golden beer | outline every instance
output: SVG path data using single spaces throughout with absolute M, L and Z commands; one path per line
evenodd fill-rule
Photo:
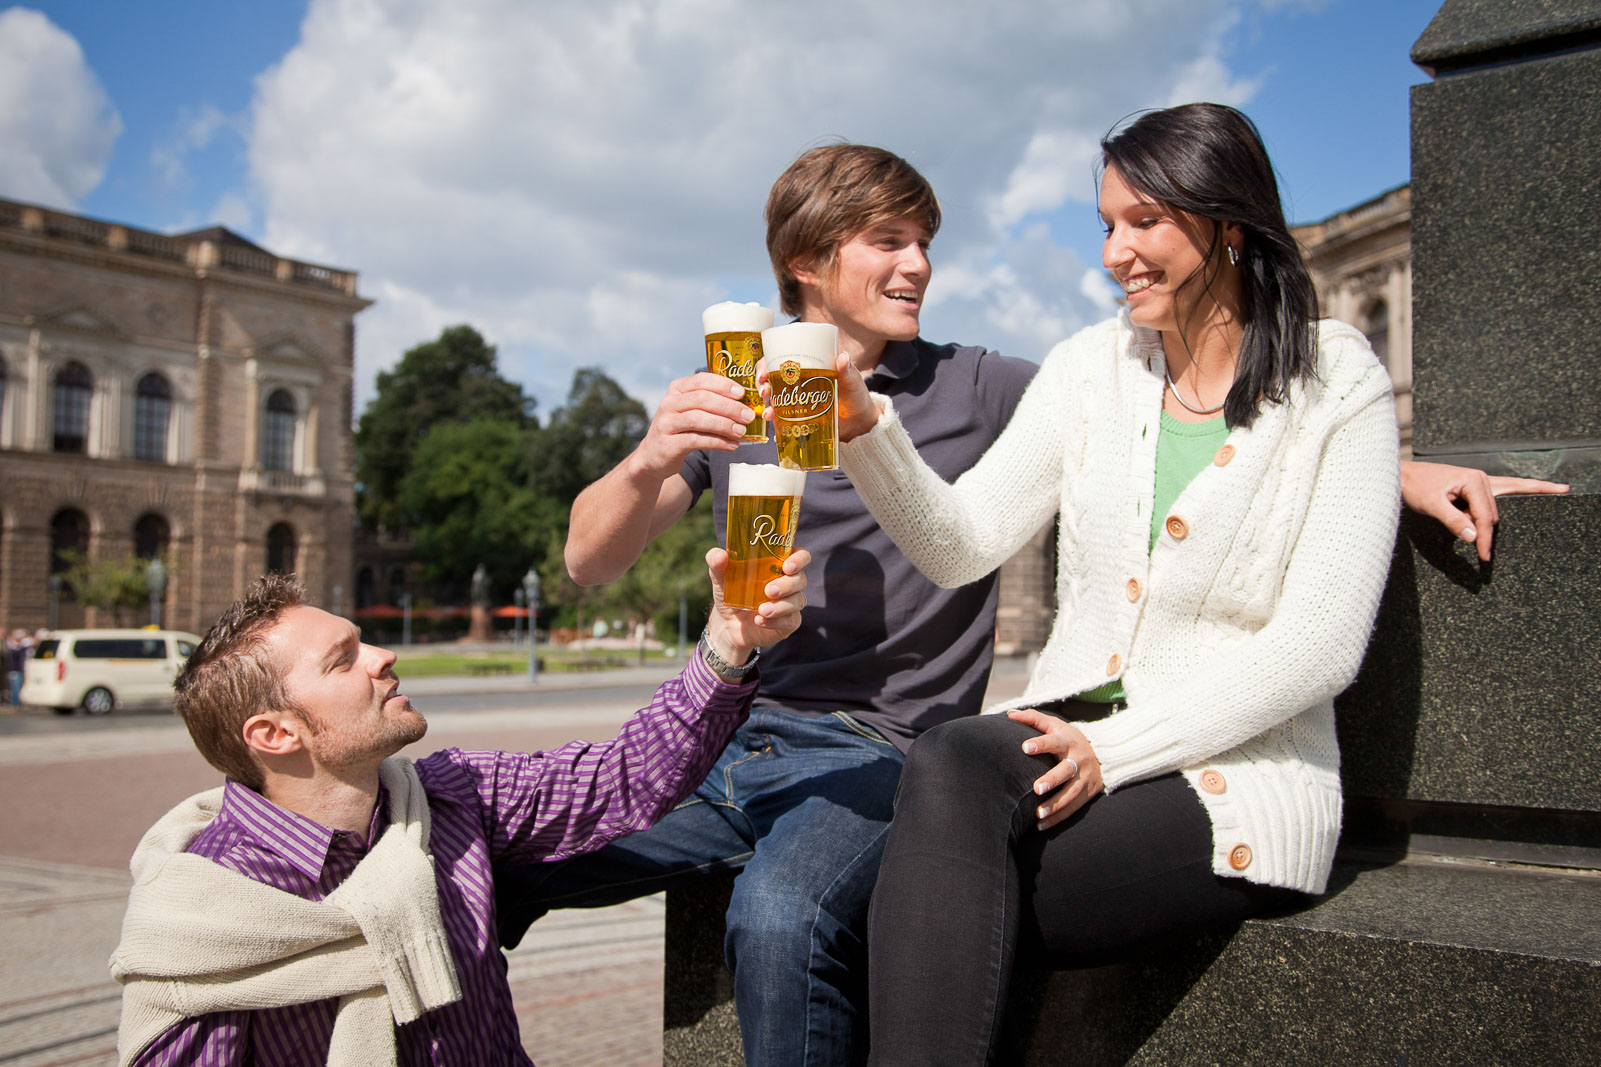
M 831 324 L 794 323 L 763 332 L 770 397 L 776 432 L 776 447 L 781 467 L 800 470 L 833 470 L 838 468 L 838 384 L 835 363 L 837 351 L 837 328 Z
M 761 331 L 773 325 L 773 311 L 760 305 L 723 302 L 706 308 L 703 314 L 708 371 L 731 379 L 745 388 L 744 403 L 753 409 L 754 416 L 741 439 L 742 443 L 767 441 L 767 425 L 763 417 L 764 405 L 757 387 L 757 369 L 762 357 Z
M 782 564 L 793 550 L 804 485 L 804 473 L 772 465 L 730 464 L 726 536 L 729 561 L 725 574 L 724 604 L 753 610 L 768 599 L 764 591 L 768 582 L 783 575 Z

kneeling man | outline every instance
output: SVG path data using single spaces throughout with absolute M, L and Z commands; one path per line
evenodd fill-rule
M 111 973 L 124 987 L 118 1062 L 125 1064 L 526 1064 L 496 933 L 493 881 L 499 865 L 564 860 L 650 825 L 696 788 L 748 710 L 757 682 L 754 653 L 795 630 L 804 601 L 806 551 L 796 551 L 757 612 L 726 608 L 720 595 L 726 552 L 709 552 L 715 602 L 705 635 L 690 663 L 607 743 L 574 742 L 554 751 L 528 754 L 443 750 L 412 762 L 394 754 L 423 736 L 427 725 L 400 689 L 391 652 L 362 643 L 352 623 L 302 603 L 302 590 L 291 577 L 260 578 L 213 626 L 176 681 L 176 706 L 201 754 L 228 777 L 224 785 L 179 804 L 145 835 L 132 860 L 134 886 Z

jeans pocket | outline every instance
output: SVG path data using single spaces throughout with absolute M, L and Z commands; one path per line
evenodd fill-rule
M 871 741 L 893 748 L 894 746 L 876 729 L 860 721 L 849 713 L 842 710 L 838 710 L 831 713 L 831 717 L 835 718 L 842 726 L 856 734 Z

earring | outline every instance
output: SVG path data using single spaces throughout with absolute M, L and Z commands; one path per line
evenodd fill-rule
M 1233 245 L 1227 245 L 1227 256 L 1231 266 L 1237 266 L 1239 262 L 1239 253 Z

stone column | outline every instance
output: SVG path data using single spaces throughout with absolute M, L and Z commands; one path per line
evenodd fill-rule
M 1386 596 L 1362 675 L 1339 703 L 1350 829 L 1377 811 L 1389 829 L 1452 841 L 1445 851 L 1551 857 L 1550 849 L 1572 849 L 1578 867 L 1601 866 L 1601 691 L 1596 667 L 1601 638 L 1601 368 L 1601 79 L 1601 8 L 1577 0 L 1512 5 L 1501 0 L 1447 0 L 1413 48 L 1412 57 L 1434 80 L 1412 88 L 1413 447 L 1416 457 L 1571 483 L 1569 497 L 1502 497 L 1492 563 L 1486 564 L 1431 519 L 1406 515 Z
M 1559 478 L 1592 495 L 1601 487 L 1601 301 L 1601 145 L 1601 78 L 1601 10 L 1580 0 L 1508 5 L 1503 0 L 1448 0 L 1413 48 L 1412 58 L 1435 79 L 1412 89 L 1414 372 L 1418 383 L 1413 444 L 1419 457 L 1468 462 L 1500 472 Z

